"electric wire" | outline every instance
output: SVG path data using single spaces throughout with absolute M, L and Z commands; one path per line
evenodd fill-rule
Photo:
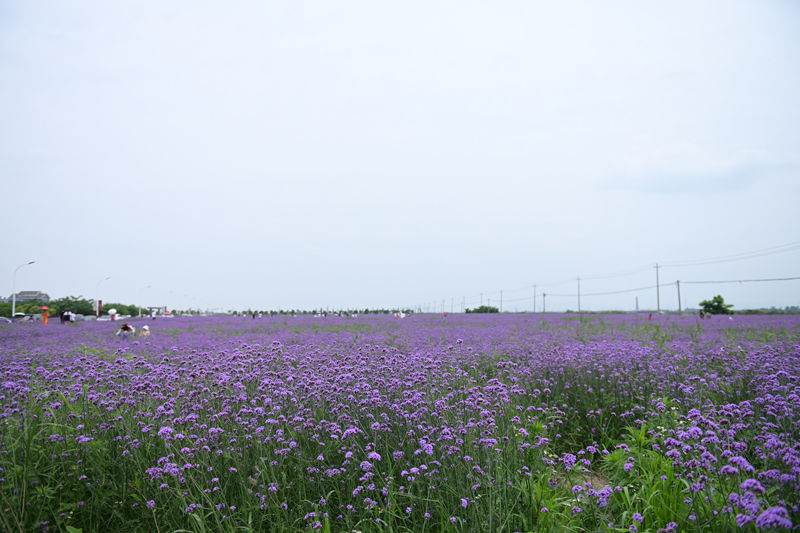
M 795 277 L 775 278 L 752 279 L 730 280 L 722 280 L 700 281 L 681 281 L 681 283 L 688 284 L 714 284 L 737 283 L 762 282 L 784 281 L 799 280 L 800 276 Z
M 501 296 L 496 300 L 500 300 L 504 303 L 532 300 L 532 296 L 513 298 L 503 298 L 503 294 L 511 294 L 536 287 L 539 294 L 555 297 L 602 296 L 644 291 L 662 287 L 675 285 L 676 282 L 610 291 L 579 293 L 552 293 L 547 291 L 552 288 L 578 281 L 589 281 L 607 279 L 627 276 L 645 271 L 655 267 L 660 268 L 669 268 L 707 265 L 738 261 L 800 250 L 800 241 L 795 241 L 790 243 L 722 256 L 685 261 L 662 262 L 615 273 L 603 275 L 567 278 L 556 282 L 531 284 L 506 291 L 486 291 L 466 297 L 462 297 L 460 304 L 462 308 L 485 301 L 489 303 L 493 297 Z M 800 277 L 789 277 L 785 278 L 769 278 L 734 280 L 680 281 L 685 284 L 743 283 L 756 282 L 789 281 L 800 279 Z M 437 301 L 429 306 L 434 308 L 438 306 Z M 430 307 L 427 305 L 419 307 Z
M 658 264 L 662 267 L 700 266 L 700 265 L 724 263 L 725 262 L 731 262 L 771 255 L 788 252 L 800 249 L 800 241 L 777 246 L 725 256 L 679 262 L 668 262 Z

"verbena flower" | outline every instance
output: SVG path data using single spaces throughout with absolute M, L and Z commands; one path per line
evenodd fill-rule
M 740 484 L 740 488 L 745 491 L 749 490 L 763 494 L 765 490 L 763 486 L 760 482 L 755 479 L 749 478 Z
M 756 517 L 756 526 L 761 529 L 772 528 L 783 528 L 788 529 L 792 528 L 792 522 L 789 518 L 789 513 L 785 507 L 775 506 L 767 509 Z

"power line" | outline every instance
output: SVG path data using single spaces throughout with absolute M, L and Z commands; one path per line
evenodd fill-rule
M 586 296 L 603 296 L 651 290 L 657 288 L 674 286 L 678 283 L 687 284 L 706 284 L 729 283 L 767 282 L 782 281 L 800 280 L 800 276 L 795 277 L 773 278 L 730 280 L 689 281 L 683 281 L 683 280 L 655 285 L 611 291 L 586 293 L 581 292 L 581 297 Z M 576 297 L 578 293 L 548 293 L 549 296 L 562 297 Z M 523 298 L 517 300 L 523 300 Z
M 507 302 L 512 303 L 510 302 L 527 301 L 531 301 L 531 298 L 529 297 L 521 297 L 519 298 L 510 299 L 506 299 L 503 301 Z
M 688 266 L 699 266 L 703 265 L 737 261 L 782 253 L 800 249 L 800 241 L 777 246 L 746 252 L 724 256 L 680 262 L 673 262 L 661 263 L 661 266 L 675 267 Z
M 657 287 L 656 285 L 628 289 L 624 289 L 615 291 L 602 292 L 586 293 L 581 292 L 581 296 L 597 296 L 610 295 L 634 292 L 649 290 L 653 289 Z M 576 297 L 577 293 L 572 294 L 554 293 L 547 293 L 551 296 L 564 297 Z M 659 284 L 658 286 L 661 287 L 673 285 L 675 283 L 667 283 L 663 284 Z
M 800 276 L 795 277 L 779 278 L 750 279 L 736 280 L 722 280 L 700 281 L 682 281 L 682 283 L 691 284 L 711 284 L 734 283 L 764 282 L 781 281 L 799 280 Z
M 789 243 L 740 253 L 695 260 L 656 263 L 656 268 L 698 266 L 738 261 L 800 250 L 800 240 Z M 657 281 L 656 285 L 611 291 L 588 293 L 581 292 L 572 294 L 556 293 L 546 293 L 558 297 L 601 296 L 643 291 L 666 286 L 676 285 L 678 282 L 663 284 Z M 736 280 L 686 281 L 682 283 L 694 284 L 739 283 L 779 281 L 788 281 L 800 279 L 800 277 L 789 277 L 787 278 L 775 278 Z M 652 267 L 648 265 L 615 273 L 579 278 L 585 280 L 599 280 L 627 276 L 648 270 Z M 568 278 L 552 283 L 539 283 L 535 285 L 527 285 L 505 292 L 512 293 L 530 289 L 531 286 L 542 287 L 543 303 L 547 289 L 574 282 L 576 278 Z M 483 292 L 478 295 L 474 294 L 468 297 L 462 297 L 462 306 L 470 305 L 478 302 L 483 303 L 483 296 L 495 294 L 491 292 Z M 514 302 L 530 299 L 526 296 L 512 299 L 505 298 L 505 302 Z M 503 300 L 503 290 L 499 290 L 500 299 Z M 479 296 L 480 300 L 474 300 Z
M 581 280 L 599 280 L 620 277 L 628 276 L 637 273 L 647 271 L 652 268 L 652 264 L 648 264 L 648 265 L 636 268 L 635 269 L 612 274 L 596 276 L 588 277 L 582 277 Z

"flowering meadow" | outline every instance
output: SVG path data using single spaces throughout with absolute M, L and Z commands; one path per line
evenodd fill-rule
M 782 531 L 800 527 L 800 316 L 715 317 L 703 321 L 693 316 L 506 314 L 496 315 L 313 317 L 204 317 L 134 322 L 151 326 L 152 336 L 121 340 L 115 323 L 21 324 L 0 327 L 0 523 L 4 531 L 222 531 L 523 531 Z

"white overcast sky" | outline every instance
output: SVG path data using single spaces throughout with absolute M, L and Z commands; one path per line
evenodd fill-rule
M 503 289 L 504 310 L 531 309 L 534 285 L 547 296 L 547 310 L 575 309 L 577 282 L 585 294 L 655 285 L 655 265 L 733 256 L 800 241 L 800 3 L 792 1 L 624 2 L 449 1 L 31 2 L 0 0 L 0 176 L 3 228 L 0 234 L 1 295 L 11 295 L 16 266 L 35 259 L 16 273 L 16 289 L 142 304 L 216 309 L 423 306 L 498 304 Z M 782 252 L 736 261 L 659 269 L 661 284 L 681 280 L 683 307 L 719 293 L 738 308 L 800 305 L 800 281 L 694 286 L 683 281 L 800 277 L 800 246 Z M 657 307 L 655 290 L 582 298 L 583 309 L 624 309 Z M 677 308 L 677 290 L 661 287 L 661 308 Z

